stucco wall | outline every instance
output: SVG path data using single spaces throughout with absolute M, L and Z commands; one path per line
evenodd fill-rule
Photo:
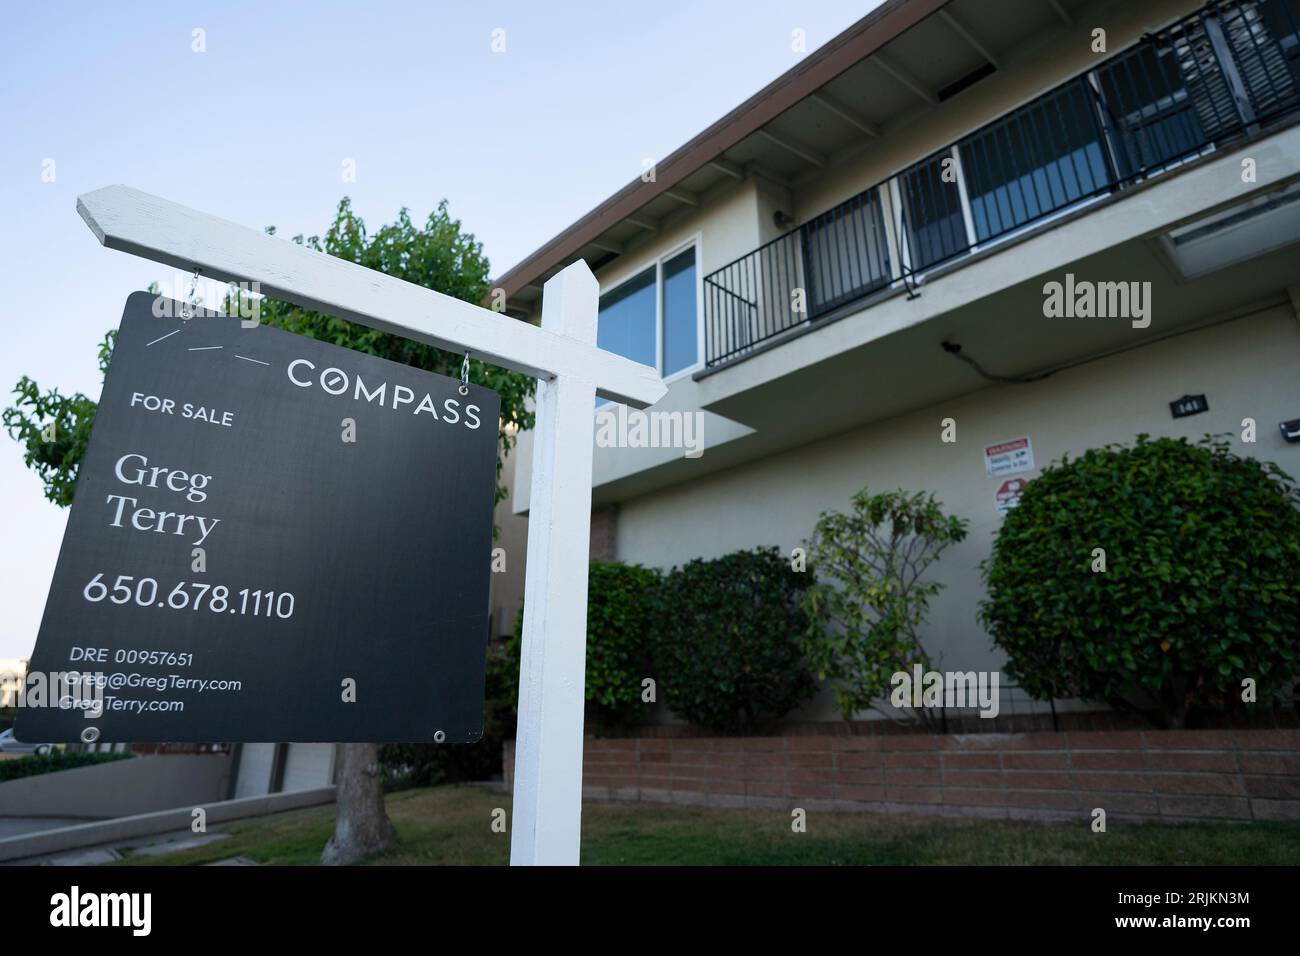
M 970 519 L 970 537 L 946 553 L 934 570 L 947 587 L 932 604 L 925 646 L 948 667 L 992 669 L 1003 661 L 975 621 L 976 606 L 983 593 L 978 570 L 1001 520 L 993 496 L 1002 479 L 985 476 L 983 447 L 1028 434 L 1038 468 L 1022 475 L 1031 478 L 1048 462 L 1110 442 L 1131 442 L 1138 432 L 1196 438 L 1208 432 L 1232 432 L 1240 452 L 1275 461 L 1291 474 L 1300 478 L 1300 444 L 1285 444 L 1276 423 L 1300 416 L 1300 323 L 1288 308 L 1279 307 L 1071 369 L 1030 385 L 996 385 L 932 407 L 622 503 L 618 528 L 618 559 L 665 568 L 696 556 L 713 557 L 740 548 L 776 544 L 787 552 L 807 539 L 820 511 L 843 508 L 858 488 L 933 490 L 949 511 Z M 1208 395 L 1209 413 L 1172 420 L 1167 403 L 1188 393 Z M 1241 420 L 1249 415 L 1258 421 L 1258 443 L 1240 443 Z M 834 717 L 830 702 L 823 697 L 799 716 L 814 719 Z M 940 441 L 941 421 L 948 416 L 957 420 L 957 442 L 949 445 Z M 817 415 L 817 408 L 791 408 L 790 415 Z
M 656 259 L 699 237 L 697 268 L 702 276 L 751 251 L 763 241 L 759 225 L 758 186 L 753 178 L 744 181 L 718 187 L 703 196 L 700 209 L 673 215 L 661 223 L 658 230 L 629 249 L 627 253 L 596 273 L 603 294 L 645 269 Z

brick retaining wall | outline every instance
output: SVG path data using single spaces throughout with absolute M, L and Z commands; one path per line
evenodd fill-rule
M 1300 730 L 1216 730 L 946 735 L 801 736 L 758 738 L 588 738 L 584 754 L 584 799 L 600 801 L 649 802 L 737 808 L 825 809 L 1044 819 L 1086 819 L 1094 807 L 1104 808 L 1109 816 L 1172 821 L 1300 819 Z M 513 778 L 513 742 L 506 743 L 506 784 Z

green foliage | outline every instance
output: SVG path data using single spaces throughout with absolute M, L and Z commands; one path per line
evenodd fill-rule
M 67 506 L 72 502 L 78 466 L 85 452 L 97 404 L 82 393 L 64 397 L 56 388 L 43 392 L 34 380 L 24 375 L 13 390 L 15 404 L 3 411 L 3 425 L 10 437 L 24 445 L 24 464 L 36 472 L 43 484 L 46 498 L 59 506 Z M 106 372 L 116 334 L 115 330 L 107 333 L 99 348 L 98 362 L 101 376 Z
M 646 710 L 641 683 L 651 672 L 651 645 L 656 626 L 657 596 L 661 577 L 658 571 L 629 564 L 596 562 L 589 566 L 585 684 L 587 729 L 602 733 L 631 723 Z M 521 608 L 513 637 L 500 646 L 496 659 L 501 678 L 517 700 L 523 612 Z
M 1110 445 L 1052 465 L 1026 487 L 1019 506 L 1007 515 L 989 559 L 982 566 L 989 593 L 980 610 L 981 621 L 1010 659 L 1007 669 L 1020 686 L 1039 698 L 1079 697 L 1124 706 L 1136 691 L 1154 698 L 1167 726 L 1182 727 L 1190 708 L 1239 702 L 1244 678 L 1255 678 L 1260 701 L 1290 699 L 1300 676 L 1300 497 L 1291 478 L 1276 465 L 1232 454 L 1227 443 L 1208 436 L 1199 443 L 1140 435 L 1133 447 Z M 1105 571 L 1095 570 L 1098 548 L 1105 551 Z
M 353 212 L 349 199 L 343 198 L 325 238 L 294 236 L 296 243 L 467 301 L 481 303 L 489 289 L 489 264 L 478 241 L 450 216 L 445 199 L 419 228 L 403 208 L 395 222 L 368 234 L 364 221 Z M 96 405 L 84 395 L 62 396 L 56 389 L 42 394 L 36 383 L 25 377 L 15 386 L 16 403 L 4 412 L 3 423 L 11 437 L 25 444 L 25 464 L 35 469 L 44 482 L 46 498 L 62 506 L 70 504 Z M 367 327 L 268 298 L 260 300 L 260 322 L 302 335 L 436 373 L 458 378 L 464 357 Z M 470 359 L 470 380 L 498 392 L 501 398 L 498 467 L 499 476 L 504 455 L 514 443 L 517 430 L 532 428 L 534 416 L 525 405 L 536 383 L 529 377 Z M 106 369 L 115 333 L 109 333 L 100 349 L 101 372 Z M 46 443 L 40 432 L 49 421 L 57 423 L 56 442 Z M 503 499 L 507 491 L 499 485 L 496 500 Z M 236 303 L 227 302 L 228 314 Z
M 660 591 L 660 624 L 654 646 L 655 672 L 659 690 L 674 713 L 699 726 L 731 734 L 758 733 L 814 695 L 816 687 L 800 653 L 799 638 L 808 623 L 800 604 L 807 576 L 794 570 L 775 547 L 735 552 L 713 560 L 695 559 L 665 575 Z
M 133 754 L 116 752 L 68 752 L 56 751 L 46 755 L 31 755 L 9 759 L 0 760 L 0 782 L 48 773 L 131 758 Z
M 803 647 L 820 680 L 830 679 L 835 700 L 845 719 L 874 705 L 888 693 L 892 675 L 920 663 L 925 671 L 934 665 L 918 634 L 927 617 L 929 600 L 944 587 L 938 582 L 921 580 L 923 574 L 948 546 L 966 538 L 967 520 L 945 514 L 932 494 L 896 491 L 873 495 L 865 488 L 853 496 L 849 513 L 827 512 L 820 516 L 808 545 L 809 570 L 817 577 L 803 595 L 809 622 Z M 916 714 L 916 721 L 931 725 L 936 716 L 923 709 Z
M 586 673 L 587 697 L 592 714 L 603 724 L 621 725 L 629 723 L 647 709 L 642 697 L 642 682 L 650 673 L 650 646 L 655 630 L 655 597 L 662 577 L 657 570 L 619 563 L 595 563 L 590 566 L 588 601 L 588 636 Z

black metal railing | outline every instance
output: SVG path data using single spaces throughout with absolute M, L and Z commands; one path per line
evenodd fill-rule
M 756 345 L 881 290 L 901 284 L 913 289 L 918 274 L 966 255 L 1055 214 L 1158 175 L 1300 110 L 1300 0 L 1218 0 L 1143 39 L 1125 50 L 704 277 L 706 364 L 711 367 L 750 352 Z

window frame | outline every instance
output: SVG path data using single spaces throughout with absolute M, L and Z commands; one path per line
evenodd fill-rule
M 702 320 L 703 294 L 703 270 L 701 260 L 702 234 L 698 231 L 656 257 L 652 261 L 632 270 L 626 277 L 609 288 L 600 290 L 600 299 L 613 294 L 628 283 L 634 281 L 650 270 L 654 269 L 655 305 L 655 369 L 666 385 L 691 374 L 703 367 L 704 343 L 704 324 Z M 664 263 L 690 249 L 694 248 L 696 358 L 693 363 L 669 375 L 664 376 Z

